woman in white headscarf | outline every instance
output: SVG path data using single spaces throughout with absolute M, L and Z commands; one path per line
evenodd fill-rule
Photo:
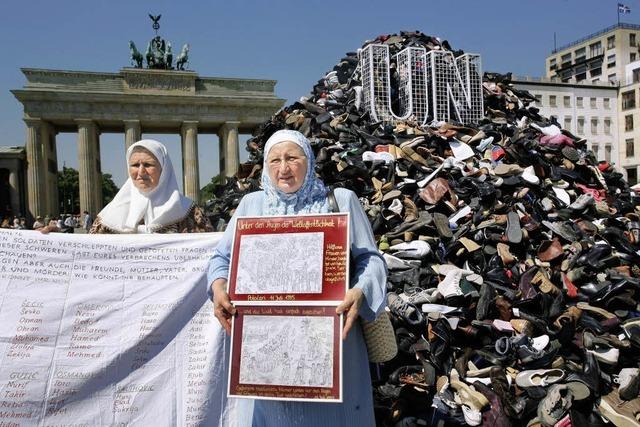
M 114 198 L 98 215 L 89 233 L 102 234 L 133 233 L 167 233 L 208 232 L 213 231 L 210 222 L 195 202 L 180 193 L 172 164 L 165 146 L 156 140 L 142 140 L 130 146 L 126 155 L 129 178 Z
M 353 272 L 347 293 L 336 311 L 345 314 L 343 365 L 343 403 L 298 402 L 270 400 L 256 400 L 251 414 L 250 408 L 243 408 L 243 416 L 251 415 L 251 420 L 241 420 L 239 425 L 251 424 L 255 427 L 282 426 L 293 427 L 375 426 L 370 372 L 366 348 L 358 316 L 372 322 L 385 307 L 386 264 L 376 247 L 368 219 L 355 193 L 347 189 L 337 188 L 334 193 L 340 212 L 350 212 L 350 250 L 353 263 Z M 210 261 L 208 272 L 208 291 L 213 300 L 215 316 L 228 334 L 231 327 L 230 318 L 236 312 L 226 290 L 234 231 L 237 217 L 242 216 L 277 216 L 330 212 L 328 190 L 314 172 L 315 158 L 309 141 L 299 132 L 291 130 L 281 130 L 274 133 L 265 144 L 262 180 L 262 191 L 251 193 L 243 197 L 232 218 Z

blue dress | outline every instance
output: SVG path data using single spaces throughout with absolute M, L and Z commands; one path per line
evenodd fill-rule
M 251 412 L 251 404 L 239 403 L 248 420 L 240 420 L 255 426 L 302 426 L 307 427 L 336 426 L 375 426 L 373 401 L 367 351 L 359 322 L 355 322 L 354 326 L 343 343 L 343 403 L 294 402 L 286 401 L 254 400 L 252 417 L 248 417 L 247 411 Z M 384 309 L 386 286 L 386 265 L 376 246 L 367 217 L 354 192 L 344 189 L 336 189 L 334 192 L 340 211 L 350 213 L 350 236 L 352 267 L 356 270 L 350 287 L 362 288 L 364 298 L 359 315 L 366 320 L 371 321 Z M 208 276 L 208 284 L 219 278 L 227 279 L 236 217 L 241 216 L 259 216 L 263 214 L 264 192 L 260 191 L 244 196 L 230 222 L 209 263 Z

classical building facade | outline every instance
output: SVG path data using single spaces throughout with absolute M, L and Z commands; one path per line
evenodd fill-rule
M 197 201 L 200 187 L 199 177 L 198 134 L 207 133 L 218 134 L 220 142 L 220 171 L 227 176 L 235 175 L 239 164 L 239 133 L 250 133 L 283 105 L 285 101 L 274 94 L 275 81 L 267 80 L 203 77 L 192 71 L 160 70 L 133 68 L 125 68 L 116 73 L 89 72 L 37 69 L 21 69 L 27 81 L 23 88 L 11 91 L 23 105 L 26 128 L 27 197 L 28 215 L 33 216 L 58 213 L 56 178 L 58 167 L 56 155 L 56 133 L 61 132 L 78 132 L 78 146 L 80 190 L 80 208 L 95 215 L 102 207 L 100 151 L 100 134 L 105 132 L 124 133 L 123 150 L 141 138 L 142 133 L 172 133 L 181 134 L 184 194 Z
M 2 201 L 0 205 L 0 218 L 7 216 L 21 216 L 25 214 L 26 210 L 26 206 L 25 193 L 20 190 L 26 187 L 26 173 L 25 160 L 26 156 L 24 147 L 0 147 L 0 200 Z

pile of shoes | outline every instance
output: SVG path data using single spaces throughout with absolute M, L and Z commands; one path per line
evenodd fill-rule
M 389 268 L 388 303 L 399 349 L 399 356 L 375 369 L 374 388 L 377 422 L 382 426 L 457 425 L 523 425 L 562 426 L 605 425 L 607 421 L 619 425 L 640 425 L 640 377 L 638 369 L 640 346 L 640 220 L 639 199 L 611 164 L 597 161 L 585 142 L 538 113 L 530 94 L 513 88 L 509 75 L 484 74 L 485 119 L 473 124 L 433 122 L 424 127 L 410 121 L 398 121 L 393 127 L 374 122 L 361 106 L 362 93 L 356 53 L 350 52 L 314 86 L 312 93 L 278 112 L 247 142 L 251 159 L 220 192 L 221 199 L 212 203 L 223 220 L 244 193 L 259 189 L 262 149 L 270 134 L 282 128 L 297 129 L 310 138 L 317 156 L 317 172 L 327 185 L 346 187 L 358 194 Z M 405 32 L 368 41 L 390 45 L 391 55 L 408 46 L 452 50 L 446 41 L 417 32 Z

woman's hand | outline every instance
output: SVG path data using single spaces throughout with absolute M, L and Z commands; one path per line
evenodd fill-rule
M 364 296 L 362 290 L 358 288 L 352 288 L 347 291 L 343 301 L 336 309 L 336 313 L 339 314 L 346 312 L 346 317 L 342 335 L 342 339 L 346 340 L 347 335 L 353 325 L 359 314 L 359 310 Z
M 236 312 L 236 310 L 229 298 L 226 287 L 227 283 L 226 279 L 218 279 L 213 282 L 211 286 L 213 293 L 214 314 L 228 335 L 231 333 L 231 318 Z

